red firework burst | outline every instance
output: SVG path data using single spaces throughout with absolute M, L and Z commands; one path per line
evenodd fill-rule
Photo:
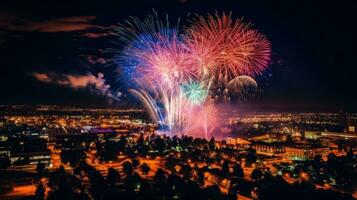
M 192 20 L 192 25 L 187 28 L 185 38 L 185 43 L 193 61 L 195 64 L 200 66 L 203 71 L 208 70 L 211 75 L 217 76 L 235 77 L 241 75 L 248 75 L 253 76 L 261 74 L 266 68 L 270 60 L 270 54 L 271 52 L 270 43 L 263 34 L 261 34 L 252 28 L 251 23 L 245 23 L 240 19 L 233 20 L 230 14 L 223 13 L 222 16 L 218 15 L 210 15 L 207 17 L 199 16 Z

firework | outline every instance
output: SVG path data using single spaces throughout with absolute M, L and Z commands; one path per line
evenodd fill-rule
M 215 105 L 211 101 L 207 101 L 206 103 L 200 106 L 193 107 L 190 111 L 190 116 L 187 122 L 185 127 L 184 132 L 187 133 L 192 136 L 197 137 L 208 139 L 212 137 L 215 129 L 216 128 L 218 127 L 220 123 L 217 116 L 218 110 Z
M 192 20 L 192 25 L 187 28 L 187 36 L 185 37 L 185 41 L 188 48 L 193 57 L 192 60 L 202 67 L 202 71 L 207 71 L 218 78 L 219 76 L 231 78 L 241 75 L 246 75 L 253 76 L 260 75 L 266 68 L 270 59 L 270 54 L 271 50 L 269 41 L 261 34 L 253 29 L 251 23 L 244 23 L 241 19 L 233 20 L 230 14 L 223 13 L 221 17 L 219 14 L 213 15 L 208 15 L 208 17 L 199 16 Z
M 229 81 L 226 87 L 227 93 L 231 99 L 232 98 L 234 100 L 244 101 L 248 100 L 256 94 L 258 86 L 257 82 L 251 77 L 247 76 L 239 76 Z
M 207 96 L 208 92 L 208 87 L 204 84 L 200 83 L 202 82 L 189 81 L 189 82 L 182 85 L 181 87 L 181 91 L 186 99 L 193 104 L 198 105 L 204 102 Z
M 242 22 L 242 20 L 233 20 L 230 14 L 202 16 L 198 16 L 191 21 L 191 25 L 180 33 L 177 25 L 171 27 L 167 15 L 164 21 L 155 13 L 142 20 L 133 17 L 119 25 L 116 29 L 120 44 L 124 47 L 115 58 L 128 82 L 135 83 L 129 91 L 137 97 L 144 105 L 148 111 L 152 120 L 159 124 L 163 129 L 168 129 L 170 133 L 175 134 L 184 132 L 189 133 L 200 132 L 204 133 L 204 137 L 208 138 L 218 123 L 216 115 L 217 109 L 209 97 L 216 92 L 225 96 L 229 93 L 227 86 L 231 89 L 237 85 L 235 77 L 243 75 L 256 76 L 262 73 L 267 67 L 270 56 L 270 43 L 264 36 L 252 28 L 251 24 Z
M 189 60 L 186 59 L 187 53 L 182 43 L 176 39 L 167 42 L 163 45 L 155 45 L 150 52 L 146 52 L 141 55 L 140 60 L 139 72 L 144 76 L 144 83 L 160 84 L 164 84 L 170 86 L 177 86 L 177 84 L 196 78 L 196 69 L 191 65 Z

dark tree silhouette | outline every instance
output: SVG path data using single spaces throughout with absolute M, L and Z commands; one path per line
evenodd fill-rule
M 166 179 L 164 171 L 160 168 L 156 171 L 154 178 L 155 181 L 161 183 L 165 182 Z
M 224 176 L 228 176 L 229 174 L 229 165 L 228 160 L 225 160 L 223 163 L 222 168 L 222 172 Z
M 257 159 L 256 152 L 253 148 L 248 148 L 246 158 L 246 166 L 250 166 L 254 163 L 255 163 Z
M 206 198 L 204 199 L 212 199 L 216 200 L 223 199 L 220 191 L 219 186 L 215 185 L 211 186 L 210 186 L 205 189 L 205 196 Z
M 204 185 L 205 177 L 204 178 L 204 173 L 202 171 L 198 171 L 198 181 L 197 179 L 198 184 L 203 185 Z
M 108 186 L 114 186 L 117 182 L 118 181 L 120 180 L 120 176 L 119 172 L 112 168 L 109 168 L 108 170 L 108 174 L 106 179 Z
M 140 188 L 142 180 L 140 176 L 136 173 L 132 173 L 132 174 L 127 176 L 126 178 L 125 176 L 124 182 L 124 186 L 129 192 L 138 191 Z
M 192 175 L 192 168 L 187 164 L 186 164 L 182 166 L 181 170 L 182 176 L 183 174 L 184 179 L 190 179 Z
M 103 176 L 98 171 L 93 168 L 90 168 L 86 170 L 86 171 L 89 177 L 90 183 L 90 187 L 89 189 L 92 195 L 95 199 L 101 199 L 102 197 L 105 193 L 107 189 L 106 186 L 106 182 Z
M 36 167 L 36 170 L 39 174 L 40 175 L 42 176 L 45 170 L 45 164 L 43 163 L 38 163 Z
M 86 154 L 83 151 L 79 150 L 64 150 L 60 152 L 61 161 L 64 163 L 68 163 L 73 167 L 77 165 L 79 163 L 86 158 Z
M 233 175 L 237 177 L 242 178 L 244 177 L 244 171 L 241 166 L 240 164 L 235 164 L 233 170 Z
M 149 173 L 150 169 L 150 167 L 145 163 L 143 163 L 140 167 L 141 170 L 144 175 L 147 175 Z
M 121 145 L 123 145 L 120 140 L 119 142 L 109 141 L 107 141 L 105 142 L 101 151 L 98 151 L 99 156 L 102 161 L 106 161 L 115 160 L 118 154 L 121 149 Z
M 161 137 L 158 137 L 155 141 L 156 147 L 159 153 L 162 154 L 164 152 L 166 145 L 164 141 Z
M 215 141 L 214 137 L 212 137 L 209 142 L 209 147 L 211 150 L 215 150 Z
M 133 168 L 135 168 L 139 167 L 140 163 L 139 160 L 135 159 L 134 160 L 133 158 L 132 163 Z
M 11 164 L 10 157 L 9 159 L 8 155 L 4 154 L 0 154 L 0 169 L 4 169 L 8 168 Z
M 80 180 L 79 180 L 74 176 L 66 172 L 63 166 L 61 166 L 61 167 L 52 173 L 50 175 L 48 185 L 51 189 L 52 192 L 49 195 L 48 199 L 51 200 L 74 199 L 74 190 L 75 190 L 79 189 L 81 185 Z
M 123 163 L 123 172 L 128 176 L 132 174 L 133 172 L 133 167 L 131 162 L 129 161 L 127 161 Z
M 259 169 L 254 169 L 252 172 L 250 177 L 255 181 L 259 181 L 257 180 L 261 179 L 262 175 L 263 175 L 261 170 Z
M 35 193 L 35 199 L 38 200 L 43 200 L 45 195 L 45 189 L 42 183 L 43 182 L 40 182 L 37 187 Z

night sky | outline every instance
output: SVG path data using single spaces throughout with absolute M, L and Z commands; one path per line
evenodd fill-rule
M 75 1 L 68 3 L 64 1 L 51 2 L 27 1 L 18 1 L 14 0 L 9 3 L 0 2 L 0 91 L 0 104 L 57 104 L 83 106 L 121 106 L 130 105 L 130 97 L 126 97 L 125 89 L 115 76 L 116 66 L 111 65 L 111 56 L 103 50 L 111 46 L 114 38 L 110 33 L 114 25 L 131 16 L 144 17 L 154 9 L 161 14 L 167 13 L 173 20 L 180 16 L 185 26 L 187 16 L 195 13 L 202 14 L 226 11 L 231 11 L 234 17 L 244 17 L 245 21 L 253 22 L 256 29 L 265 34 L 272 44 L 273 55 L 269 70 L 265 73 L 264 90 L 258 97 L 247 104 L 257 107 L 285 108 L 306 110 L 310 109 L 331 110 L 357 110 L 356 67 L 356 43 L 355 39 L 356 13 L 351 1 L 245 1 L 233 0 L 199 1 L 190 0 L 140 1 L 136 0 L 124 1 Z M 124 95 L 114 101 L 111 96 L 116 96 L 119 91 Z

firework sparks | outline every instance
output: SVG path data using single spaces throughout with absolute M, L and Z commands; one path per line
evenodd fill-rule
M 208 89 L 206 86 L 199 82 L 198 82 L 191 81 L 187 83 L 183 85 L 182 84 L 181 90 L 183 91 L 181 91 L 188 100 L 189 101 L 193 104 L 198 105 L 204 102 L 206 98 L 208 93 Z
M 126 79 L 136 83 L 134 88 L 130 89 L 131 93 L 138 97 L 145 106 L 153 120 L 164 127 L 174 134 L 184 131 L 189 134 L 195 132 L 194 128 L 199 129 L 205 133 L 204 137 L 208 138 L 217 123 L 215 115 L 217 111 L 214 104 L 209 99 L 210 93 L 218 88 L 222 88 L 221 94 L 228 93 L 227 84 L 234 78 L 242 75 L 257 76 L 265 70 L 269 62 L 270 56 L 270 43 L 263 35 L 251 28 L 251 24 L 243 22 L 239 19 L 233 20 L 230 14 L 202 16 L 198 16 L 191 21 L 191 25 L 180 33 L 178 26 L 171 27 L 167 15 L 163 22 L 155 12 L 143 20 L 133 17 L 117 27 L 117 36 L 125 47 L 123 51 L 119 51 L 116 57 L 117 62 L 121 67 Z
M 193 60 L 205 70 L 216 76 L 222 76 L 232 78 L 241 75 L 247 75 L 251 76 L 260 75 L 266 68 L 270 59 L 270 54 L 271 50 L 269 41 L 262 34 L 251 28 L 253 26 L 248 23 L 244 23 L 241 19 L 233 20 L 230 13 L 229 15 L 223 13 L 221 17 L 219 14 L 213 15 L 208 15 L 208 17 L 199 16 L 192 20 L 192 24 L 187 30 L 186 43 L 190 52 L 193 56 Z

